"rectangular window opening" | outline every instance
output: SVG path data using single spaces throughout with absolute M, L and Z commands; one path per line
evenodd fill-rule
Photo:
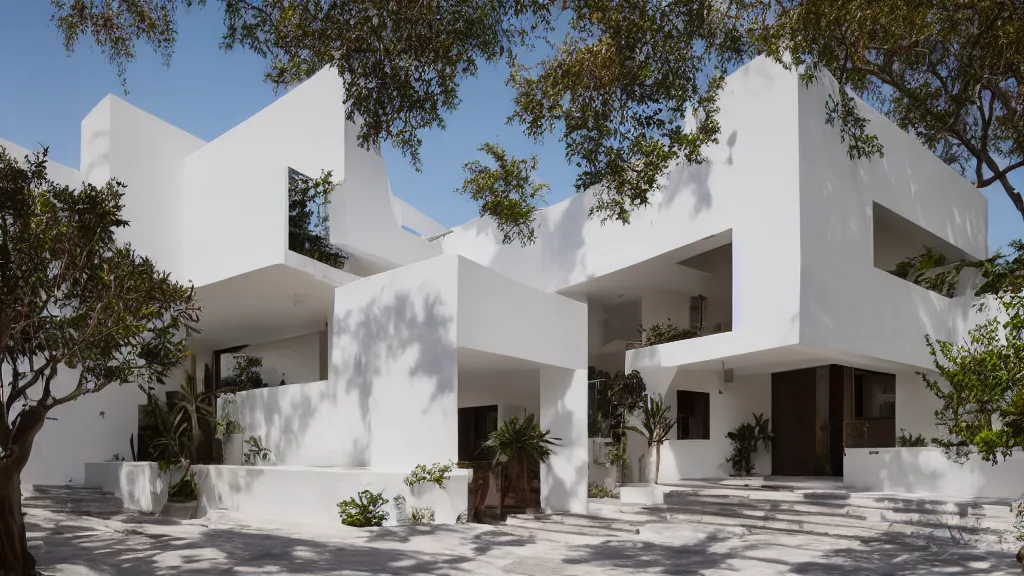
M 684 440 L 710 440 L 710 393 L 680 390 L 677 393 L 677 439 Z
M 872 206 L 873 262 L 874 267 L 946 297 L 956 296 L 957 278 L 953 273 L 943 274 L 951 265 L 964 260 L 974 260 L 969 254 L 931 232 L 874 201 Z
M 323 178 L 314 179 L 289 167 L 288 174 L 288 246 L 289 250 L 338 269 L 343 269 L 348 258 L 344 252 L 330 241 L 328 210 L 328 191 L 334 187 Z

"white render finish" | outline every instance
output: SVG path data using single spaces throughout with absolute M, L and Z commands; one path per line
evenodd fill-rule
M 994 466 L 974 457 L 962 464 L 947 459 L 940 448 L 929 447 L 909 448 L 848 449 L 844 465 L 844 484 L 858 489 L 878 492 L 927 494 L 971 498 L 1017 499 L 1021 497 L 1021 480 L 1024 476 L 1024 456 L 1019 452 L 1009 459 Z
M 453 524 L 466 509 L 470 470 L 454 470 L 443 490 L 433 485 L 417 485 L 410 488 L 403 483 L 404 473 L 378 473 L 363 469 L 345 469 L 280 466 L 225 466 L 195 466 L 199 495 L 199 517 L 214 509 L 225 510 L 263 521 L 288 522 L 333 526 L 338 524 L 337 503 L 364 489 L 383 490 L 392 501 L 388 506 L 390 517 L 387 524 L 396 525 L 398 515 L 392 495 L 403 495 L 406 499 L 406 506 L 430 506 L 435 510 L 437 523 Z M 99 462 L 86 464 L 84 485 L 102 488 L 120 498 L 125 508 L 158 515 L 167 499 L 169 476 L 159 473 L 156 462 Z
M 340 494 L 330 484 L 388 489 L 414 466 L 459 458 L 459 408 L 498 405 L 500 418 L 533 413 L 561 444 L 541 473 L 541 506 L 554 511 L 586 513 L 589 460 L 587 368 L 641 371 L 648 388 L 674 406 L 678 389 L 709 393 L 710 439 L 668 441 L 661 450 L 660 480 L 728 475 L 726 433 L 756 414 L 772 415 L 772 372 L 835 364 L 896 374 L 896 428 L 934 436 L 935 400 L 914 373 L 931 368 L 923 337 L 957 338 L 977 320 L 968 280 L 951 300 L 889 275 L 883 269 L 931 244 L 953 257 L 987 257 L 987 204 L 983 195 L 888 120 L 863 108 L 885 149 L 885 158 L 851 161 L 836 129 L 824 121 L 830 78 L 805 88 L 794 73 L 760 57 L 730 75 L 720 96 L 721 141 L 706 148 L 702 166 L 675 165 L 629 226 L 588 218 L 594 194 L 582 193 L 537 212 L 537 243 L 504 245 L 493 222 L 483 217 L 449 230 L 395 195 L 380 152 L 356 146 L 357 124 L 345 121 L 344 84 L 333 70 L 322 71 L 208 144 L 110 95 L 83 120 L 81 171 L 53 165 L 53 175 L 70 183 L 120 178 L 128 184 L 125 211 L 133 225 L 121 236 L 183 281 L 193 281 L 204 310 L 202 333 L 190 342 L 196 361 L 181 368 L 199 375 L 217 351 L 242 346 L 265 359 L 264 378 L 276 385 L 283 373 L 289 385 L 249 391 L 238 395 L 239 414 L 248 435 L 260 435 L 280 467 L 237 471 L 210 467 L 220 505 L 266 518 L 292 516 L 264 501 L 293 480 L 315 492 L 299 509 L 306 511 Z M 66 407 L 62 422 L 48 423 L 24 482 L 81 482 L 82 463 L 126 453 L 141 397 L 126 388 Z M 287 169 L 314 177 L 329 169 L 337 182 L 329 207 L 331 241 L 351 256 L 341 271 L 287 250 Z M 636 349 L 637 326 L 667 321 L 689 328 L 692 296 L 708 298 L 703 333 L 697 338 Z M 845 468 L 857 482 L 910 490 L 946 489 L 959 475 L 953 468 L 928 464 L 928 478 L 909 485 L 881 477 L 890 469 L 848 458 Z M 627 445 L 634 474 L 645 443 L 633 434 Z M 53 441 L 71 429 L 87 431 L 82 443 Z M 755 461 L 758 474 L 771 474 L 771 458 L 762 450 Z M 238 483 L 261 486 L 260 491 L 231 488 Z M 100 405 L 110 420 L 94 423 Z

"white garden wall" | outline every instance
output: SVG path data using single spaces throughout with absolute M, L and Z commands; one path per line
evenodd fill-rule
M 386 525 L 395 525 L 398 519 L 393 496 L 402 495 L 407 500 L 407 508 L 414 506 L 429 506 L 435 510 L 435 522 L 439 524 L 454 524 L 467 509 L 470 470 L 454 469 L 443 490 L 432 484 L 420 484 L 410 488 L 404 484 L 405 473 L 379 473 L 367 470 L 350 470 L 278 466 L 194 466 L 199 487 L 199 517 L 204 516 L 211 510 L 224 510 L 251 518 L 268 521 L 321 524 L 325 526 L 340 525 L 337 503 L 364 490 L 381 493 L 391 501 L 385 508 L 391 515 Z M 157 464 L 152 462 L 126 463 L 101 462 L 85 464 L 85 485 L 98 487 L 121 498 L 125 508 L 150 513 L 159 513 L 167 499 L 167 491 L 171 477 L 158 471 Z
M 235 394 L 239 418 L 246 438 L 254 435 L 260 437 L 264 445 L 273 452 L 276 462 L 285 465 L 323 466 L 366 466 L 365 455 L 353 447 L 354 437 L 347 434 L 347 425 L 355 407 L 345 391 L 327 381 L 322 381 L 244 391 Z
M 320 344 L 321 332 L 312 333 L 285 339 L 250 345 L 238 353 L 259 357 L 263 360 L 262 378 L 272 386 L 277 386 L 283 378 L 289 384 L 316 382 L 322 380 L 320 373 Z
M 843 467 L 845 485 L 861 490 L 885 492 L 927 494 L 962 497 L 978 497 L 1016 499 L 1024 495 L 1024 454 L 1018 452 L 1008 460 L 994 466 L 975 456 L 963 464 L 950 461 L 940 448 L 924 447 L 920 448 L 867 448 L 847 449 Z

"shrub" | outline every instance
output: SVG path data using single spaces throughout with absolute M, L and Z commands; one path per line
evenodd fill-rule
M 268 463 L 272 455 L 272 451 L 263 445 L 259 436 L 251 436 L 244 441 L 243 464 L 253 466 L 260 462 Z
M 390 517 L 389 513 L 381 509 L 390 502 L 381 493 L 373 493 L 368 490 L 363 490 L 354 498 L 349 498 L 338 503 L 339 515 L 344 525 L 354 527 L 375 527 L 382 526 Z
M 594 483 L 590 483 L 588 487 L 588 498 L 618 498 L 618 493 L 602 484 Z
M 732 442 L 732 453 L 727 459 L 733 470 L 732 476 L 744 477 L 753 475 L 755 470 L 753 458 L 758 449 L 758 444 L 763 444 L 766 450 L 770 450 L 770 445 L 774 436 L 770 428 L 770 420 L 761 415 L 754 415 L 754 422 L 743 423 L 725 436 Z
M 896 440 L 896 447 L 927 447 L 929 444 L 926 438 L 922 434 L 910 435 L 906 430 L 901 428 Z
M 445 464 L 436 463 L 429 467 L 419 463 L 405 478 L 404 483 L 411 488 L 417 484 L 426 483 L 432 483 L 442 489 L 444 489 L 446 483 L 449 479 L 454 466 L 452 462 Z
M 191 502 L 198 499 L 198 487 L 195 478 L 195 472 L 189 471 L 183 477 L 168 488 L 168 500 L 174 502 Z
M 642 340 L 642 346 L 645 347 L 692 338 L 698 335 L 697 330 L 690 328 L 679 328 L 672 324 L 669 317 L 665 323 L 655 323 L 647 327 L 639 326 L 638 331 Z
M 414 525 L 422 525 L 433 524 L 435 520 L 435 510 L 430 507 L 412 507 L 410 511 L 409 520 L 409 524 Z

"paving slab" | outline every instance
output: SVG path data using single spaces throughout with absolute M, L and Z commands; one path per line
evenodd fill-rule
M 260 522 L 219 511 L 200 519 L 183 521 L 120 510 L 102 495 L 68 492 L 50 493 L 25 499 L 30 541 L 42 543 L 36 550 L 41 572 L 57 576 L 208 574 L 443 575 L 602 576 L 606 575 L 665 574 L 716 576 L 759 575 L 967 575 L 1008 576 L 1021 574 L 1011 554 L 932 542 L 909 533 L 838 538 L 827 535 L 763 531 L 734 525 L 711 526 L 665 520 L 666 515 L 657 511 L 629 510 L 620 514 L 634 520 L 578 516 L 533 518 L 508 526 L 470 525 L 365 529 Z M 595 507 L 612 510 L 616 507 L 606 502 Z

